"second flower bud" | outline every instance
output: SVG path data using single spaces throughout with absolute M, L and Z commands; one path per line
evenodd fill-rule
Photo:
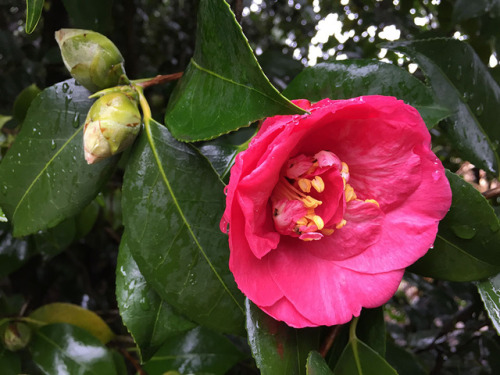
M 96 101 L 89 110 L 84 127 L 84 146 L 85 158 L 89 165 L 121 152 L 130 146 L 137 136 L 140 129 L 141 119 L 141 115 L 137 105 L 137 101 L 122 93 L 112 93 L 103 96 Z

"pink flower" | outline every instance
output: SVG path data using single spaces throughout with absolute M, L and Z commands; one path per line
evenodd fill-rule
M 267 314 L 294 327 L 342 324 L 359 315 L 362 307 L 371 308 L 384 304 L 395 292 L 406 268 L 425 254 L 434 241 L 439 221 L 445 216 L 451 204 L 451 191 L 441 163 L 430 149 L 430 135 L 418 112 L 412 107 L 392 97 L 368 96 L 345 100 L 323 100 L 313 105 L 301 99 L 296 104 L 309 111 L 309 115 L 277 116 L 266 120 L 247 150 L 237 156 L 227 188 L 226 208 L 220 227 L 229 233 L 230 268 L 241 291 Z

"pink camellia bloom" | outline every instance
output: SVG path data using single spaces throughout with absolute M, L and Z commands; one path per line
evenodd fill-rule
M 323 100 L 313 105 L 304 99 L 294 102 L 311 113 L 306 115 L 278 116 L 267 119 L 246 150 L 237 156 L 227 188 L 226 210 L 221 222 L 221 230 L 229 232 L 230 268 L 241 291 L 267 314 L 295 328 L 342 324 L 359 315 L 362 308 L 373 308 L 384 304 L 395 292 L 406 268 L 425 254 L 435 239 L 438 223 L 446 214 L 451 204 L 451 191 L 441 163 L 430 149 L 430 135 L 417 110 L 392 97 L 367 96 L 346 100 Z

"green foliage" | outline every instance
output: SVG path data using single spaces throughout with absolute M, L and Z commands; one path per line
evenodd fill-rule
M 189 0 L 180 2 L 99 0 L 50 2 L 17 0 L 0 5 L 0 81 L 0 337 L 0 367 L 3 374 L 163 374 L 285 374 L 324 375 L 361 374 L 495 374 L 500 372 L 500 280 L 500 196 L 495 178 L 499 172 L 500 67 L 493 64 L 500 51 L 500 1 L 494 0 L 388 1 L 255 1 Z M 433 149 L 445 165 L 453 196 L 452 208 L 441 222 L 433 248 L 410 268 L 394 297 L 383 307 L 363 310 L 360 317 L 342 326 L 295 329 L 270 317 L 241 295 L 228 267 L 229 247 L 219 225 L 224 208 L 224 187 L 237 154 L 247 147 L 262 119 L 276 115 L 305 113 L 288 99 L 341 99 L 365 95 L 390 95 L 418 109 L 433 137 Z M 121 155 L 87 166 L 82 141 L 85 118 L 93 102 L 90 92 L 69 77 L 56 46 L 54 31 L 69 26 L 104 33 L 123 53 L 129 77 L 140 78 L 110 90 L 139 98 L 143 125 L 135 143 Z M 150 88 L 157 81 L 145 77 L 182 72 L 181 80 Z M 392 25 L 400 31 L 400 40 L 389 43 L 383 31 Z M 475 164 L 472 175 L 461 176 L 466 160 Z M 97 58 L 89 69 L 104 76 Z M 325 34 L 324 26 L 336 26 Z

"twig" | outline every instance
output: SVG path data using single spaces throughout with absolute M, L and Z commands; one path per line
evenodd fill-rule
M 325 358 L 328 352 L 332 346 L 336 337 L 337 336 L 339 331 L 340 331 L 341 325 L 337 325 L 332 327 L 327 337 L 326 337 L 320 350 L 320 353 L 323 358 Z
M 183 72 L 177 72 L 179 73 L 175 73 L 166 75 L 159 75 L 146 81 L 140 82 L 136 85 L 146 88 L 151 86 L 160 84 L 168 82 L 179 79 L 183 74 Z
M 500 187 L 495 187 L 497 188 L 490 189 L 482 193 L 483 196 L 487 199 L 495 198 L 499 196 L 500 196 Z
M 147 375 L 146 373 L 141 367 L 138 361 L 124 349 L 120 349 L 120 352 L 123 354 L 125 358 L 127 358 L 134 367 L 139 375 Z

